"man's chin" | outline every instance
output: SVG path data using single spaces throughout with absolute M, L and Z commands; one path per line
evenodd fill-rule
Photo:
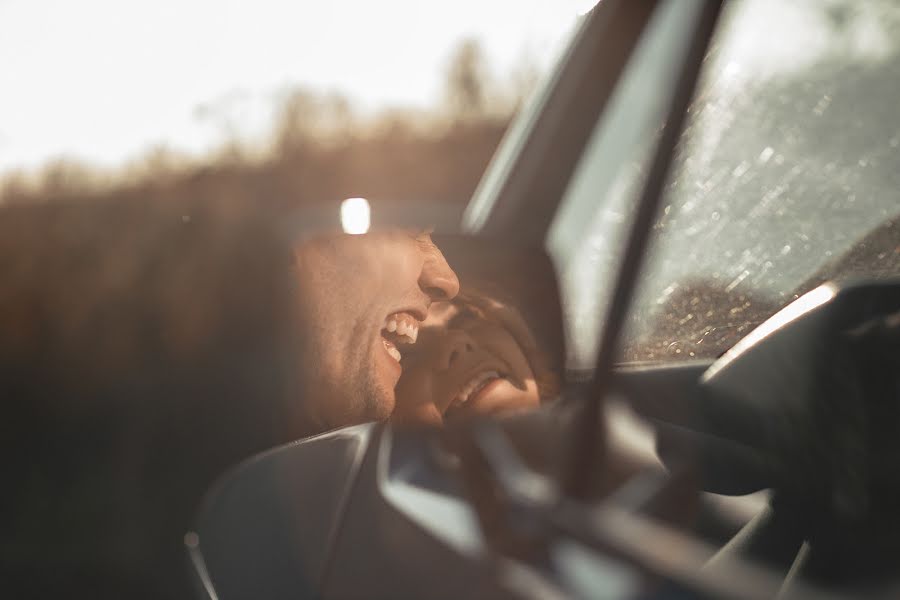
M 355 365 L 369 367 L 349 372 L 315 373 L 319 379 L 328 382 L 323 393 L 315 394 L 315 398 L 321 408 L 325 423 L 330 429 L 346 427 L 368 422 L 385 420 L 390 417 L 395 405 L 395 395 L 394 390 L 401 371 L 399 364 L 386 353 L 383 348 L 376 348 L 376 352 L 358 361 Z
M 311 422 L 317 433 L 375 421 L 386 420 L 392 413 L 395 403 L 394 391 L 392 387 L 387 387 L 377 373 L 369 373 L 358 379 L 344 378 L 346 384 L 341 387 L 329 386 L 325 389 L 320 388 L 314 393 L 307 392 L 307 401 L 313 401 L 318 407 Z
M 375 384 L 375 390 L 371 393 L 371 397 L 367 401 L 367 405 L 371 414 L 370 420 L 375 421 L 380 421 L 385 420 L 390 417 L 394 410 L 395 406 L 395 395 L 393 386 L 386 385 L 383 379 Z
M 385 420 L 391 416 L 395 407 L 395 387 L 399 377 L 393 369 L 385 369 L 385 365 L 376 360 L 375 368 L 370 373 L 363 397 L 355 400 L 364 407 L 364 421 L 368 422 Z

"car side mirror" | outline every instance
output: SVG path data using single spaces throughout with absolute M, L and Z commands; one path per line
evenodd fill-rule
M 459 296 L 448 302 L 434 302 L 408 348 L 398 342 L 400 373 L 391 422 L 355 425 L 292 443 L 250 459 L 228 473 L 210 490 L 185 542 L 198 583 L 209 597 L 294 597 L 305 595 L 422 595 L 434 582 L 424 574 L 437 568 L 458 573 L 459 595 L 469 588 L 472 572 L 465 555 L 481 544 L 474 512 L 440 462 L 449 458 L 433 445 L 431 424 L 508 417 L 554 403 L 563 383 L 565 344 L 561 309 L 554 268 L 544 250 L 505 240 L 455 234 L 434 234 L 431 239 L 459 278 Z M 347 386 L 348 406 L 367 401 L 356 388 Z M 384 576 L 398 565 L 405 564 L 403 579 Z M 314 239 L 341 244 L 340 233 Z M 297 403 L 312 401 L 301 394 Z

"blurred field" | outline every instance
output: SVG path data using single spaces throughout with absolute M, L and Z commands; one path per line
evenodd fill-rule
M 202 203 L 244 202 L 287 207 L 335 201 L 354 195 L 405 203 L 423 201 L 465 205 L 497 144 L 518 101 L 533 79 L 523 78 L 519 89 L 496 90 L 485 76 L 479 46 L 471 41 L 460 44 L 446 73 L 445 100 L 428 111 L 388 110 L 366 118 L 356 114 L 347 98 L 301 90 L 288 94 L 279 107 L 269 140 L 261 144 L 238 139 L 227 142 L 217 151 L 205 157 L 184 157 L 164 148 L 149 148 L 143 157 L 114 171 L 102 171 L 71 160 L 55 160 L 36 173 L 8 173 L 0 177 L 0 205 L 77 203 L 90 201 Z

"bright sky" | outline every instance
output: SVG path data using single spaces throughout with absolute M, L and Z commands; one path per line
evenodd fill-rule
M 0 174 L 16 168 L 33 168 L 62 155 L 102 166 L 118 166 L 156 144 L 198 154 L 219 144 L 224 137 L 221 119 L 202 118 L 197 109 L 206 104 L 225 108 L 245 136 L 260 135 L 271 122 L 273 101 L 284 91 L 298 86 L 345 93 L 364 111 L 374 111 L 387 106 L 425 107 L 439 100 L 447 61 L 461 37 L 476 37 L 485 49 L 492 72 L 502 79 L 526 56 L 544 64 L 573 26 L 575 17 L 593 3 L 589 0 L 317 0 L 313 1 L 239 0 L 0 0 Z

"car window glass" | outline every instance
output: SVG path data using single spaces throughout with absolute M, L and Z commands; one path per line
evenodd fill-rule
M 886 2 L 798 1 L 729 2 L 724 12 L 694 99 L 662 204 L 663 211 L 655 227 L 656 239 L 632 315 L 623 360 L 675 360 L 716 357 L 771 314 L 824 280 L 885 276 L 900 273 L 900 198 L 900 103 L 900 6 Z
M 649 159 L 678 73 L 678 66 L 686 50 L 687 34 L 702 2 L 666 2 L 658 9 L 628 63 L 619 84 L 595 129 L 564 195 L 560 208 L 548 233 L 547 245 L 560 274 L 568 342 L 568 368 L 581 369 L 592 367 L 605 309 L 613 287 L 619 249 L 622 245 L 645 162 Z

